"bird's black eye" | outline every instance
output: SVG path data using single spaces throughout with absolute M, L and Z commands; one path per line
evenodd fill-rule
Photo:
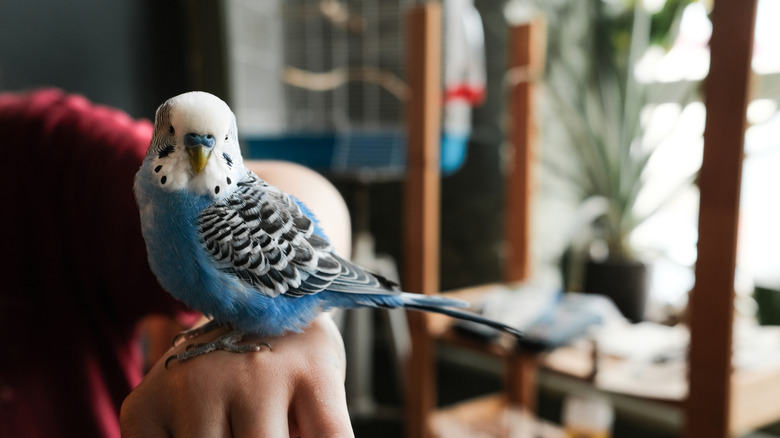
M 174 134 L 175 131 L 173 126 L 171 124 L 169 127 L 169 132 L 170 134 Z
M 229 138 L 227 134 L 224 139 L 226 141 L 228 141 L 228 137 Z

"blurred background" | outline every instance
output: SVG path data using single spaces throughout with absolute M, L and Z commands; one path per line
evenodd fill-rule
M 683 320 L 696 259 L 698 207 L 697 172 L 701 163 L 705 114 L 700 84 L 708 72 L 711 1 L 657 0 L 638 2 L 623 0 L 448 0 L 443 5 L 440 265 L 441 291 L 501 281 L 505 262 L 504 222 L 508 92 L 513 80 L 507 64 L 509 28 L 539 18 L 545 25 L 544 71 L 530 72 L 538 90 L 533 102 L 537 127 L 530 245 L 532 280 L 556 290 L 602 292 L 587 289 L 587 264 L 615 259 L 638 260 L 647 265 L 646 300 L 637 319 L 672 326 Z M 293 160 L 314 168 L 333 181 L 351 206 L 357 256 L 391 276 L 402 277 L 402 198 L 405 167 L 405 11 L 421 2 L 409 0 L 284 0 L 166 1 L 0 1 L 0 92 L 53 86 L 123 110 L 134 117 L 152 119 L 157 105 L 173 95 L 198 88 L 222 96 L 235 111 L 246 157 Z M 780 231 L 780 204 L 773 202 L 780 179 L 780 30 L 780 1 L 759 0 L 752 67 L 753 79 L 744 159 L 735 309 L 747 321 L 771 320 L 777 310 L 771 299 L 780 291 Z M 353 404 L 357 436 L 400 436 L 403 430 L 398 376 L 393 368 L 394 324 L 372 314 L 368 323 L 377 329 L 369 346 L 378 377 L 371 383 L 367 409 Z M 440 406 L 501 389 L 501 367 L 494 358 L 470 356 L 444 349 L 437 357 Z M 635 412 L 617 417 L 614 436 L 677 436 L 675 429 Z M 541 388 L 539 415 L 556 422 L 560 419 L 563 394 Z

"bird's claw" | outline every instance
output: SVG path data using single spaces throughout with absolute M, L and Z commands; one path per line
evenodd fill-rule
M 223 325 L 212 320 L 200 326 L 187 330 L 177 333 L 174 337 L 172 342 L 172 346 L 178 345 L 180 340 L 189 340 L 195 338 L 211 331 L 222 326 Z
M 170 360 L 177 359 L 178 357 L 178 355 L 171 355 L 166 359 L 165 364 L 164 363 L 166 369 L 168 369 L 169 363 L 172 361 Z
M 177 345 L 179 340 L 186 337 L 187 333 L 185 330 L 184 332 L 180 332 L 175 335 L 172 341 L 172 346 L 176 346 Z
M 235 353 L 258 352 L 262 350 L 262 347 L 266 347 L 269 351 L 273 351 L 271 345 L 265 342 L 260 342 L 249 344 L 239 345 L 238 342 L 242 341 L 245 335 L 234 331 L 232 331 L 210 342 L 204 343 L 194 343 L 186 346 L 184 352 L 169 356 L 164 363 L 167 370 L 171 361 L 175 359 L 180 362 L 198 356 L 217 350 L 221 350 Z
M 192 343 L 194 344 L 190 344 L 185 347 L 185 351 L 189 351 L 193 349 L 201 347 L 201 346 L 205 344 L 202 343 Z

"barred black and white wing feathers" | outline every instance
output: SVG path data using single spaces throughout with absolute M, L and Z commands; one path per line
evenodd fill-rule
M 340 274 L 340 263 L 330 258 L 331 248 L 325 239 L 314 237 L 314 223 L 302 213 L 297 203 L 290 197 L 270 186 L 250 172 L 245 180 L 238 183 L 235 192 L 205 209 L 199 216 L 198 229 L 202 243 L 220 270 L 236 275 L 247 284 L 270 296 L 285 294 L 294 296 L 318 292 Z
M 369 272 L 354 264 L 337 256 L 333 256 L 339 261 L 341 268 L 340 273 L 327 288 L 335 292 L 370 294 L 382 294 L 395 293 L 400 290 L 398 284 L 380 275 Z
M 217 201 L 199 215 L 198 229 L 202 243 L 220 270 L 234 275 L 246 284 L 269 296 L 301 296 L 320 292 L 326 289 L 339 292 L 362 293 L 394 292 L 396 288 L 391 282 L 369 273 L 334 254 L 330 243 L 324 238 L 315 233 L 315 224 L 306 214 L 295 199 L 264 182 L 250 172 L 245 180 L 237 184 L 237 190 L 229 196 Z

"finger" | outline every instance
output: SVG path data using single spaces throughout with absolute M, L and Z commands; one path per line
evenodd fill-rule
M 187 419 L 176 424 L 172 429 L 172 438 L 212 438 L 231 438 L 231 433 L 230 426 L 227 422 L 217 421 L 213 421 L 210 419 L 204 421 L 203 417 L 196 415 L 189 416 L 184 415 Z
M 231 417 L 231 425 L 234 438 L 266 437 L 273 438 L 289 438 L 288 423 L 288 412 L 289 402 L 284 403 L 278 403 L 274 406 L 255 406 L 251 408 L 252 404 L 242 404 L 242 406 L 234 408 Z
M 121 423 L 120 428 L 121 436 L 125 438 L 170 438 L 170 436 L 166 430 L 158 424 L 153 424 L 145 421 L 143 424 L 137 423 L 133 424 L 127 423 Z
M 122 405 L 120 412 L 120 432 L 122 437 L 129 438 L 169 438 L 170 435 L 157 416 L 149 412 L 144 412 L 141 405 L 136 402 L 134 398 L 128 397 Z
M 174 401 L 174 411 L 169 416 L 172 422 L 171 429 L 173 438 L 183 438 L 187 437 L 202 438 L 210 437 L 221 438 L 231 438 L 231 432 L 225 409 L 220 409 L 223 405 L 219 400 L 208 400 L 208 395 L 200 399 L 188 393 L 185 400 Z
M 346 402 L 345 389 L 342 381 L 335 379 L 329 379 L 304 388 L 300 388 L 293 401 L 291 422 L 296 424 L 300 436 L 304 438 L 317 437 L 335 438 L 350 437 L 354 436 Z
M 259 354 L 231 356 L 244 359 L 242 366 L 233 369 L 236 377 L 230 381 L 232 386 L 228 391 L 229 396 L 227 403 L 229 408 L 228 417 L 235 438 L 265 437 L 274 438 L 288 438 L 288 415 L 291 397 L 291 372 L 283 354 L 285 349 L 280 347 L 278 352 L 276 348 L 270 352 L 264 352 Z M 268 340 L 273 346 L 279 345 L 273 340 Z
M 210 357 L 198 358 L 183 362 L 176 362 L 168 369 L 158 368 L 156 376 L 165 379 L 166 384 L 158 387 L 153 397 L 164 400 L 161 404 L 161 415 L 170 422 L 170 429 L 174 438 L 193 437 L 207 437 L 230 438 L 230 426 L 224 392 L 227 385 L 231 383 L 229 375 L 215 372 L 220 366 L 225 357 L 215 353 Z M 174 353 L 180 352 L 184 345 L 172 351 Z M 154 366 L 162 367 L 162 360 Z
M 121 406 L 119 419 L 121 436 L 132 438 L 140 437 L 149 438 L 161 438 L 170 436 L 163 417 L 159 399 L 150 396 L 149 385 L 145 380 L 126 397 Z

